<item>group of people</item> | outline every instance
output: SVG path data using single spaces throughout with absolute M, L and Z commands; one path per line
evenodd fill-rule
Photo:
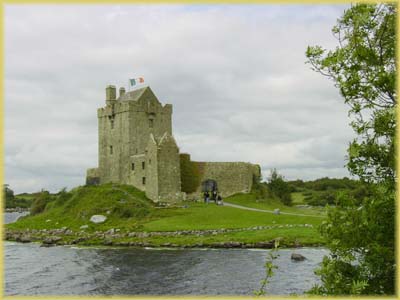
M 223 201 L 221 195 L 216 191 L 218 190 L 214 190 L 211 192 L 211 196 L 210 193 L 208 191 L 204 192 L 204 203 L 208 204 L 210 201 L 214 201 L 216 205 L 223 205 Z

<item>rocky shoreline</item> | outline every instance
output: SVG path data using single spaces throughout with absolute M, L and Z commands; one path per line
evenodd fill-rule
M 5 207 L 4 212 L 8 213 L 19 212 L 17 213 L 29 212 L 29 208 L 25 208 L 18 207 L 14 208 L 6 208 Z
M 167 242 L 163 243 L 153 243 L 145 239 L 155 237 L 168 237 L 191 236 L 195 237 L 206 236 L 213 236 L 226 233 L 261 230 L 277 228 L 306 227 L 313 227 L 309 224 L 286 224 L 282 225 L 258 226 L 254 227 L 230 229 L 200 230 L 189 230 L 156 232 L 122 232 L 118 229 L 112 229 L 105 231 L 86 232 L 85 230 L 73 231 L 66 227 L 55 229 L 45 229 L 37 230 L 33 229 L 17 230 L 6 229 L 4 239 L 10 241 L 14 241 L 24 243 L 36 242 L 41 244 L 42 247 L 50 247 L 60 245 L 83 245 L 87 246 L 94 245 L 110 246 L 133 247 L 160 247 L 183 248 L 254 248 L 269 249 L 273 248 L 275 244 L 275 240 L 265 241 L 260 241 L 252 243 L 245 243 L 237 241 L 230 241 L 206 243 L 195 243 L 179 244 Z M 286 245 L 286 247 L 302 247 L 298 242 L 291 245 Z M 321 246 L 319 245 L 306 245 L 309 246 Z M 128 239 L 136 239 L 130 241 Z

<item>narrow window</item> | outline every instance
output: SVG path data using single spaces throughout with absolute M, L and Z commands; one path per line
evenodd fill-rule
M 135 169 L 135 164 L 133 162 L 131 165 L 131 170 L 134 171 Z
M 113 152 L 113 146 L 110 146 L 110 153 L 112 156 Z
M 145 169 L 145 162 L 142 162 L 142 169 Z
M 142 177 L 142 184 L 145 185 L 146 183 L 146 177 Z
M 153 119 L 149 119 L 149 127 L 152 128 L 153 128 L 154 124 L 154 120 Z
M 114 129 L 114 121 L 112 118 L 110 122 L 111 124 L 111 129 Z
M 151 159 L 149 159 L 149 165 L 151 165 Z

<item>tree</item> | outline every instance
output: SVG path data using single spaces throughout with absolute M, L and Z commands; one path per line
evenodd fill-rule
M 14 191 L 11 189 L 10 189 L 8 184 L 4 184 L 3 186 L 3 190 L 5 197 L 6 201 L 9 201 L 14 199 Z
M 276 197 L 280 198 L 281 202 L 285 205 L 290 205 L 292 204 L 291 191 L 291 187 L 289 183 L 285 181 L 283 176 L 279 174 L 278 173 L 276 169 L 272 169 L 270 177 L 268 179 L 268 186 L 270 190 Z
M 357 176 L 368 185 L 369 192 L 360 203 L 348 195 L 338 200 L 338 207 L 329 209 L 328 219 L 321 227 L 321 231 L 326 240 L 332 255 L 324 258 L 322 266 L 318 273 L 321 277 L 322 285 L 314 287 L 311 292 L 319 294 L 393 294 L 395 283 L 394 233 L 395 223 L 395 188 L 396 184 L 395 155 L 395 141 L 396 123 L 395 116 L 397 96 L 395 87 L 396 77 L 396 64 L 395 57 L 396 41 L 395 30 L 397 9 L 395 4 L 358 4 L 346 10 L 332 30 L 339 43 L 335 50 L 328 51 L 319 46 L 308 47 L 306 53 L 307 58 L 313 69 L 332 80 L 340 91 L 345 103 L 350 106 L 349 114 L 351 125 L 357 136 L 348 146 L 347 167 L 352 174 Z

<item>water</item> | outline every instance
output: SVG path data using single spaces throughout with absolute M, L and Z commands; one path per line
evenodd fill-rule
M 252 295 L 260 286 L 259 282 L 265 274 L 264 263 L 269 250 L 233 249 L 193 249 L 189 250 L 114 248 L 90 248 L 62 247 L 42 248 L 35 244 L 24 244 L 5 242 L 5 295 L 14 295 L 145 295 Z M 283 249 L 279 251 L 280 256 L 274 262 L 278 268 L 267 290 L 269 294 L 277 295 L 302 294 L 319 280 L 312 272 L 328 252 L 325 248 L 302 248 L 295 251 L 308 258 L 302 262 L 294 262 L 289 258 L 294 249 Z
M 5 224 L 11 223 L 16 221 L 19 218 L 28 214 L 30 213 L 27 211 L 23 212 L 16 212 L 4 213 L 4 220 Z

